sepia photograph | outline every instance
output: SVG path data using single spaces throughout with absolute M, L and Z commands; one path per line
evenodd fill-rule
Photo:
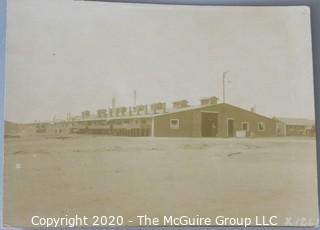
M 5 108 L 4 134 L 3 225 L 7 227 L 40 227 L 195 226 L 318 226 L 318 203 L 314 82 L 311 38 L 310 9 L 306 6 L 270 6 L 266 7 L 178 5 L 125 3 L 83 0 L 11 0 L 7 2 L 6 37 Z

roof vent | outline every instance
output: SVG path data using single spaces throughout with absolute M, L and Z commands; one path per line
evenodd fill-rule
M 86 119 L 90 118 L 90 111 L 86 110 L 84 111 L 83 111 L 81 115 L 82 115 L 82 119 Z
M 97 116 L 100 118 L 107 117 L 107 110 L 105 109 L 98 109 L 97 112 Z
M 156 103 L 154 103 L 150 105 L 151 110 L 153 114 L 160 113 L 165 113 L 166 111 L 166 103 L 158 102 Z
M 217 97 L 213 96 L 212 97 L 208 97 L 202 98 L 200 99 L 201 105 L 213 105 L 217 104 L 219 99 Z
M 189 107 L 188 102 L 187 100 L 181 100 L 173 102 L 173 108 L 178 109 L 182 108 Z

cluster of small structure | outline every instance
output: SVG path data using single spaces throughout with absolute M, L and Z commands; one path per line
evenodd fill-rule
M 258 114 L 253 110 L 247 110 L 225 103 L 218 103 L 218 97 L 209 97 L 200 99 L 200 105 L 196 106 L 190 106 L 187 100 L 174 101 L 170 109 L 166 108 L 166 103 L 160 102 L 149 105 L 139 105 L 131 107 L 116 107 L 113 99 L 112 107 L 108 109 L 99 109 L 95 115 L 91 114 L 88 110 L 82 112 L 81 116 L 75 117 L 68 115 L 66 120 L 50 122 L 36 122 L 32 124 L 38 133 L 86 133 L 103 134 L 119 136 L 148 136 L 171 137 L 260 137 L 283 136 L 298 135 L 315 136 L 315 131 L 314 122 L 308 120 L 307 124 L 303 124 L 303 119 L 299 119 L 300 123 L 296 125 L 292 123 L 288 124 L 286 119 L 278 118 L 271 118 Z

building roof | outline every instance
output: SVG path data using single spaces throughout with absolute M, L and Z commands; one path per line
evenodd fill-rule
M 105 120 L 109 121 L 114 120 L 135 119 L 148 118 L 163 116 L 172 114 L 177 113 L 195 110 L 199 109 L 203 109 L 211 107 L 220 106 L 224 104 L 235 108 L 240 109 L 247 112 L 252 113 L 251 111 L 232 105 L 225 103 L 218 103 L 220 104 L 216 104 L 200 105 L 192 106 L 181 108 L 173 108 L 167 109 L 167 111 L 163 113 L 159 113 L 153 114 L 152 113 L 148 114 L 134 115 L 128 116 L 130 115 L 122 116 L 116 116 L 105 118 L 93 118 L 91 115 L 91 118 L 85 119 L 86 121 L 95 120 Z M 271 118 L 255 113 L 254 114 L 256 115 L 264 118 L 271 119 Z
M 288 125 L 292 125 L 307 126 L 311 126 L 315 125 L 315 121 L 310 119 L 298 118 L 279 117 L 275 117 L 275 119 Z
M 199 105 L 195 106 L 191 106 L 183 108 L 175 109 L 174 108 L 169 110 L 168 109 L 166 113 L 156 114 L 154 114 L 155 118 L 157 116 L 163 116 L 171 114 L 178 113 L 182 112 L 195 110 L 200 109 L 205 109 L 207 108 L 219 106 L 226 105 L 230 107 L 244 111 L 250 113 L 252 113 L 257 116 L 268 119 L 272 120 L 272 118 L 259 114 L 254 112 L 254 113 L 249 110 L 226 103 L 219 103 L 217 104 Z
M 99 117 L 95 114 L 91 114 L 88 118 L 84 118 L 84 119 L 80 116 L 76 116 L 71 119 L 72 120 L 55 121 L 56 123 L 63 122 L 76 122 L 95 121 L 104 120 L 108 122 L 109 121 L 116 120 L 135 119 L 139 119 L 150 118 L 169 115 L 171 114 L 189 111 L 200 109 L 204 109 L 217 106 L 225 105 L 233 107 L 247 112 L 252 113 L 251 111 L 232 105 L 225 103 L 219 103 L 217 104 L 199 105 L 186 107 L 182 108 L 171 108 L 166 110 L 166 112 L 158 113 L 155 114 L 149 113 L 150 114 L 132 115 L 119 116 L 107 117 Z M 255 113 L 253 113 L 257 116 L 263 117 L 264 118 L 271 119 L 271 118 Z M 46 122 L 49 123 L 50 121 Z

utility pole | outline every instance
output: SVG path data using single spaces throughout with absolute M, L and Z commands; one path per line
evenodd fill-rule
M 223 83 L 222 81 L 223 87 L 223 103 L 225 103 L 226 96 L 225 83 L 226 76 L 228 72 L 226 70 L 224 73 L 223 71 L 222 79 Z
M 135 89 L 133 93 L 134 99 L 134 106 L 136 106 L 136 100 L 137 94 Z
M 116 105 L 116 99 L 114 95 L 112 98 L 112 108 L 114 109 Z

